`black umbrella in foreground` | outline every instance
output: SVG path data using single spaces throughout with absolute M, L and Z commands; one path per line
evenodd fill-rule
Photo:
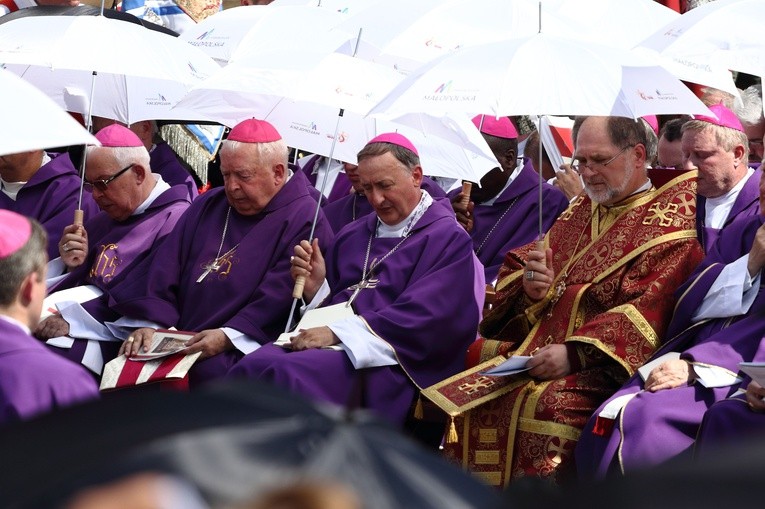
M 220 386 L 196 393 L 144 393 L 87 404 L 42 417 L 0 432 L 0 459 L 4 471 L 0 478 L 0 507 L 55 507 L 83 488 L 145 471 L 169 473 L 188 481 L 214 506 L 233 504 L 252 499 L 275 488 L 305 481 L 333 481 L 353 488 L 367 509 L 420 508 L 486 508 L 497 502 L 497 493 L 388 425 L 370 417 L 367 413 L 315 406 L 295 396 L 268 386 L 248 383 Z

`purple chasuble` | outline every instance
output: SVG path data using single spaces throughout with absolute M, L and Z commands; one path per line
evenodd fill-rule
M 697 460 L 706 461 L 708 457 L 713 458 L 719 449 L 734 446 L 740 446 L 746 443 L 761 440 L 765 434 L 765 413 L 755 412 L 748 405 L 744 394 L 715 402 L 705 414 L 698 432 L 694 448 L 694 455 Z M 748 379 L 741 384 L 744 388 L 748 383 Z
M 346 352 L 322 349 L 288 352 L 270 344 L 244 357 L 229 373 L 231 378 L 246 377 L 276 383 L 314 399 L 341 404 L 359 404 L 375 411 L 383 417 L 401 426 L 413 402 L 418 388 L 426 387 L 463 370 L 466 347 L 475 339 L 483 297 L 476 294 L 476 278 L 484 280 L 477 269 L 470 239 L 445 207 L 434 203 L 419 220 L 407 238 L 373 238 L 378 218 L 372 214 L 344 228 L 326 254 L 327 276 L 332 295 L 322 306 L 347 301 L 353 291 L 348 288 L 360 282 L 367 248 L 372 237 L 368 260 L 385 258 L 374 273 L 378 281 L 376 287 L 362 290 L 353 303 L 354 310 L 370 331 L 388 344 L 395 352 L 399 365 L 367 368 L 355 370 Z
M 487 282 L 494 281 L 508 251 L 527 244 L 537 239 L 539 232 L 539 178 L 529 162 L 521 170 L 514 180 L 501 194 L 492 205 L 475 204 L 473 212 L 473 228 L 470 233 L 476 254 L 485 268 L 485 277 Z M 543 233 L 547 232 L 560 214 L 567 209 L 569 203 L 564 194 L 557 188 L 544 182 L 542 192 Z M 450 201 L 462 191 L 456 188 L 448 196 Z
M 58 244 L 64 228 L 73 223 L 75 210 L 78 204 L 81 180 L 67 153 L 49 155 L 53 158 L 47 164 L 43 165 L 21 189 L 14 201 L 0 191 L 0 209 L 10 210 L 33 218 L 42 224 L 48 234 L 48 257 L 52 259 L 59 256 Z M 82 205 L 85 221 L 100 211 L 90 193 L 84 192 L 82 198 Z
M 84 368 L 52 353 L 36 340 L 15 324 L 0 318 L 0 424 L 29 419 L 34 416 L 84 401 L 98 398 L 99 394 L 95 381 Z
M 328 221 L 334 232 L 337 233 L 346 225 L 375 211 L 369 202 L 363 192 L 360 193 L 352 192 L 322 208 Z M 430 194 L 432 198 L 437 199 L 447 197 L 444 192 L 433 180 L 428 177 L 424 176 L 421 183 L 421 189 L 426 190 Z
M 82 304 L 83 308 L 100 322 L 116 320 L 120 316 L 108 307 L 108 297 L 111 292 L 120 292 L 123 287 L 132 285 L 137 275 L 147 273 L 151 253 L 158 248 L 190 205 L 187 188 L 179 184 L 166 190 L 142 213 L 119 222 L 112 219 L 103 211 L 84 224 L 88 236 L 89 250 L 86 261 L 50 289 L 50 293 L 82 285 L 93 285 L 105 292 L 102 296 Z M 87 345 L 87 340 L 75 339 L 73 346 L 69 349 L 49 347 L 54 351 L 75 362 L 81 362 Z M 119 350 L 120 343 L 101 341 L 100 345 L 105 363 L 114 358 Z
M 338 174 L 331 189 L 326 198 L 324 204 L 331 203 L 339 199 L 344 197 L 350 193 L 352 185 L 344 171 L 338 171 Z M 317 183 L 317 177 L 319 168 L 315 167 L 320 163 L 322 171 L 326 166 L 327 162 L 327 158 L 319 155 L 314 155 L 306 161 L 306 163 L 300 168 L 300 172 L 304 174 L 311 185 L 318 190 Z
M 163 180 L 171 186 L 182 185 L 187 188 L 189 199 L 192 200 L 199 196 L 198 187 L 193 177 L 180 162 L 170 146 L 165 142 L 161 142 L 156 144 L 150 154 L 150 167 L 152 172 L 160 174 Z
M 636 373 L 593 414 L 581 435 L 575 454 L 579 476 L 583 478 L 603 478 L 610 474 L 626 473 L 659 464 L 678 456 L 690 453 L 704 414 L 712 404 L 727 397 L 737 389 L 738 385 L 709 389 L 698 383 L 655 392 L 642 391 L 643 381 Z M 761 286 L 758 294 L 748 313 L 737 317 L 706 320 L 691 324 L 691 317 L 726 264 L 733 262 L 749 251 L 758 228 L 765 222 L 765 216 L 756 216 L 735 222 L 723 230 L 720 238 L 690 278 L 677 290 L 678 302 L 666 336 L 668 340 L 654 353 L 654 358 L 669 352 L 680 352 L 683 360 L 722 367 L 736 374 L 739 362 L 752 359 L 765 332 L 765 285 Z M 602 435 L 597 434 L 598 415 L 609 402 L 621 395 L 639 393 L 629 401 L 615 421 L 612 430 Z
M 293 281 L 290 275 L 290 259 L 295 245 L 308 238 L 316 205 L 302 179 L 291 178 L 259 214 L 244 217 L 230 207 L 223 188 L 212 189 L 197 198 L 163 245 L 155 253 L 145 281 L 132 290 L 113 297 L 115 309 L 125 316 L 151 320 L 165 327 L 174 326 L 181 330 L 198 332 L 202 330 L 229 327 L 244 333 L 261 343 L 265 343 L 283 332 L 292 302 Z M 190 381 L 195 385 L 223 375 L 242 356 L 236 349 L 196 363 L 190 372 Z M 321 211 L 315 232 L 321 247 L 325 249 L 334 236 Z M 217 257 L 221 269 L 209 273 L 200 282 L 196 282 Z M 230 210 L 228 226 L 224 226 Z
M 730 211 L 723 226 L 724 229 L 735 220 L 753 216 L 760 214 L 759 205 L 759 189 L 760 175 L 756 171 L 748 179 L 737 196 L 733 206 Z M 712 246 L 720 235 L 720 230 L 706 226 L 704 220 L 704 215 L 706 200 L 704 196 L 697 195 L 697 218 L 696 222 L 697 234 L 705 253 L 709 252 Z

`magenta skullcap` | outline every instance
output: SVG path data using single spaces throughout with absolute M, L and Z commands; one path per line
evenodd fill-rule
M 282 137 L 273 125 L 266 121 L 252 118 L 243 121 L 239 123 L 231 129 L 227 139 L 233 141 L 248 143 L 265 143 L 274 142 L 282 139 Z
M 659 131 L 659 126 L 658 119 L 656 115 L 647 115 L 640 118 L 647 122 L 654 132 L 658 137 Z
M 388 143 L 403 147 L 411 151 L 419 157 L 418 151 L 409 139 L 398 133 L 392 132 L 390 133 L 384 133 L 377 136 L 370 140 L 367 145 L 374 143 Z
M 102 147 L 144 147 L 145 145 L 135 133 L 128 128 L 115 123 L 101 129 L 95 136 L 101 143 Z
M 501 138 L 510 139 L 514 139 L 518 138 L 518 134 L 517 130 L 510 119 L 505 116 L 501 116 L 498 118 L 488 115 L 477 115 L 472 120 L 474 124 L 480 131 L 482 133 Z
M 738 117 L 730 110 L 720 103 L 707 107 L 715 114 L 716 118 L 703 115 L 694 115 L 694 119 L 704 121 L 712 124 L 737 130 L 744 133 L 744 129 Z
M 24 216 L 8 210 L 0 210 L 0 259 L 6 258 L 14 254 L 28 242 L 31 236 L 32 228 L 30 221 Z

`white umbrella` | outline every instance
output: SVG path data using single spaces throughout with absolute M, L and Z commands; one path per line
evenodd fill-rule
M 226 9 L 211 16 L 185 31 L 179 37 L 203 51 L 221 65 L 250 54 L 276 50 L 292 50 L 309 49 L 314 52 L 322 51 L 331 52 L 338 48 L 349 36 L 340 32 L 329 33 L 331 29 L 347 17 L 333 10 L 294 5 L 281 7 L 269 5 L 252 5 Z
M 3 122 L 0 128 L 0 155 L 15 153 L 39 149 L 81 144 L 101 145 L 98 140 L 44 94 L 33 86 L 11 73 L 0 69 L 0 109 L 3 113 Z
M 710 86 L 736 94 L 736 89 L 728 69 L 761 74 L 763 70 L 762 52 L 764 47 L 762 30 L 765 25 L 765 3 L 760 0 L 718 0 L 691 10 L 664 26 L 640 43 L 639 47 L 654 52 L 666 60 L 666 66 L 682 79 Z
M 555 115 L 610 115 L 636 118 L 643 115 L 679 113 L 711 115 L 709 111 L 685 85 L 660 66 L 629 51 L 585 41 L 539 33 L 531 37 L 512 39 L 469 47 L 444 56 L 422 67 L 409 76 L 372 111 L 394 114 L 416 111 L 432 113 L 455 112 L 485 112 L 498 115 L 542 114 Z
M 167 119 L 190 120 L 193 119 L 169 116 L 170 107 L 185 94 L 192 84 L 199 82 L 220 68 L 210 57 L 183 41 L 166 34 L 146 29 L 140 25 L 99 16 L 36 16 L 16 19 L 0 25 L 0 62 L 8 63 L 8 68 L 41 88 L 62 106 L 86 115 L 88 106 L 93 108 L 92 114 L 113 118 L 128 123 L 149 119 Z
M 245 119 L 255 117 L 269 121 L 275 125 L 290 146 L 349 162 L 355 162 L 357 153 L 367 141 L 380 132 L 399 131 L 421 147 L 423 163 L 428 174 L 478 181 L 481 176 L 497 165 L 496 159 L 474 126 L 465 118 L 436 118 L 423 115 L 411 115 L 392 124 L 383 119 L 363 118 L 364 114 L 404 77 L 392 70 L 348 55 L 332 54 L 317 59 L 319 63 L 310 70 L 303 70 L 296 59 L 284 59 L 281 51 L 272 61 L 268 55 L 245 61 L 233 62 L 194 89 L 174 107 L 187 115 L 232 126 Z M 300 60 L 304 63 L 313 59 L 305 54 Z

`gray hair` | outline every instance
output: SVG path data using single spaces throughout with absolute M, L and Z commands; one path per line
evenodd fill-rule
M 718 145 L 726 151 L 731 152 L 736 145 L 742 145 L 744 149 L 743 161 L 748 161 L 749 149 L 748 139 L 746 134 L 736 129 L 716 125 L 706 121 L 695 119 L 691 119 L 682 126 L 682 133 L 691 132 L 700 133 L 706 131 L 711 131 L 715 135 L 715 139 Z
M 658 137 L 653 129 L 645 119 L 641 118 L 640 120 L 646 133 L 646 161 L 649 166 L 653 165 L 657 161 L 658 155 Z
M 146 148 L 142 146 L 138 147 L 107 147 L 87 146 L 86 152 L 89 158 L 94 150 L 108 150 L 115 162 L 115 165 L 121 168 L 125 167 L 131 164 L 136 164 L 146 168 L 149 173 L 151 172 L 150 165 L 150 155 Z
M 0 259 L 0 306 L 10 306 L 16 298 L 24 280 L 30 273 L 36 272 L 44 279 L 47 260 L 47 234 L 40 224 L 34 219 L 28 218 L 32 226 L 31 237 L 19 250 L 7 257 Z
M 227 151 L 236 152 L 244 147 L 246 147 L 253 151 L 259 161 L 267 161 L 272 164 L 282 163 L 287 168 L 289 157 L 289 150 L 283 139 L 265 143 L 249 143 L 226 139 L 222 143 L 221 148 L 221 152 L 225 150 Z
M 635 119 L 625 117 L 611 116 L 607 118 L 607 129 L 611 143 L 620 148 L 642 144 L 646 149 L 646 165 L 648 164 L 651 156 L 655 157 L 657 150 L 658 139 L 651 155 L 649 151 L 648 131 L 653 132 L 652 128 L 645 122 L 641 122 Z M 586 119 L 591 118 L 588 116 L 577 116 L 572 129 L 572 138 L 576 145 L 579 130 Z
M 385 142 L 368 143 L 357 155 L 357 160 L 359 163 L 364 159 L 379 156 L 389 152 L 402 164 L 410 171 L 420 165 L 420 161 L 419 156 L 412 151 L 406 148 L 396 144 Z

